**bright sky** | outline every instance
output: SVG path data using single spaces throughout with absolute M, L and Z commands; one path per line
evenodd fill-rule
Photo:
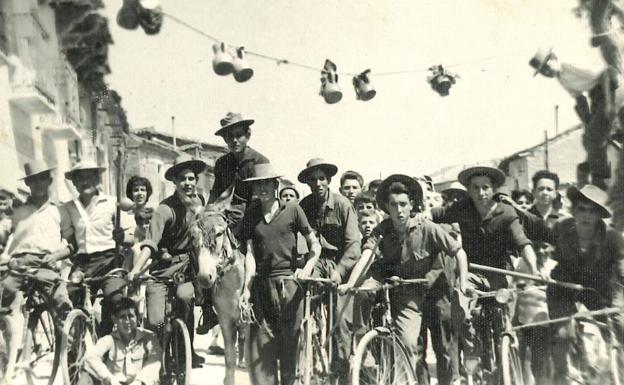
M 366 180 L 399 172 L 417 176 L 447 166 L 505 156 L 542 141 L 545 128 L 554 136 L 554 104 L 560 105 L 559 126 L 561 131 L 579 122 L 573 110 L 573 101 L 555 80 L 534 76 L 528 61 L 539 46 L 552 46 L 559 57 L 579 65 L 600 63 L 599 53 L 588 45 L 590 36 L 586 21 L 577 19 L 571 12 L 577 1 L 550 0 L 362 1 L 244 0 L 161 0 L 165 11 L 230 44 L 321 68 L 327 57 L 337 64 L 339 71 L 354 73 L 371 67 L 377 96 L 369 102 L 356 101 L 350 77 L 339 78 L 344 97 L 340 103 L 328 106 L 319 95 L 320 73 L 252 57 L 248 58 L 256 73 L 247 83 L 237 83 L 232 76 L 220 77 L 212 71 L 212 42 L 166 18 L 160 34 L 148 37 L 142 30 L 126 31 L 117 26 L 114 18 L 123 0 L 106 0 L 107 12 L 115 43 L 109 51 L 112 72 L 107 81 L 120 93 L 132 127 L 155 126 L 157 130 L 169 132 L 171 115 L 175 115 L 177 134 L 223 145 L 213 134 L 219 127 L 219 120 L 229 111 L 239 112 L 245 117 L 255 119 L 250 144 L 270 158 L 277 171 L 294 180 L 309 158 L 322 157 L 338 165 L 340 173 L 348 169 L 360 170 Z M 449 69 L 461 76 L 448 97 L 442 98 L 428 86 L 426 72 L 376 78 L 373 73 L 423 68 L 440 63 L 448 65 L 469 62 Z

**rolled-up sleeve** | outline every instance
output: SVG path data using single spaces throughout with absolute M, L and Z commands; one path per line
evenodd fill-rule
M 451 256 L 455 256 L 461 248 L 461 244 L 449 233 L 444 230 L 440 225 L 433 223 L 429 221 L 425 221 L 424 227 L 426 232 L 427 242 L 431 244 L 438 250 L 442 251 L 446 255 Z
M 173 220 L 173 212 L 169 206 L 161 204 L 157 208 L 150 222 L 146 238 L 141 244 L 140 248 L 149 247 L 154 252 L 158 251 L 158 245 L 163 237 L 163 233 L 167 224 Z
M 344 253 L 336 268 L 340 275 L 344 279 L 358 261 L 361 255 L 361 239 L 357 221 L 357 215 L 354 208 L 349 203 L 344 205 L 340 205 L 340 212 L 344 225 Z

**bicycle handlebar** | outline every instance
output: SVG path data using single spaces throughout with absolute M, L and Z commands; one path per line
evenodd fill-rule
M 545 279 L 539 276 L 518 272 L 482 265 L 470 263 L 468 269 L 476 271 L 488 272 L 505 275 L 513 277 L 527 279 L 549 285 L 553 285 L 573 290 L 580 291 L 587 290 L 587 288 L 580 284 L 558 281 L 550 279 Z
M 365 288 L 359 287 L 354 287 L 349 289 L 350 292 L 375 292 L 383 290 L 395 288 L 399 286 L 419 284 L 428 284 L 429 280 L 425 278 L 408 279 L 404 279 L 397 277 L 391 277 L 385 279 L 383 284 L 378 287 Z
M 552 320 L 543 321 L 520 325 L 511 328 L 512 331 L 515 331 L 532 327 L 545 326 L 558 323 L 568 322 L 575 319 L 580 319 L 589 320 L 599 316 L 605 316 L 617 313 L 621 313 L 624 312 L 624 308 L 616 307 L 612 307 L 610 308 L 606 308 L 594 311 L 579 312 L 570 316 L 557 318 Z
M 300 283 L 312 283 L 321 285 L 326 286 L 338 286 L 330 279 L 326 278 L 306 277 L 304 278 L 300 277 L 288 276 L 282 278 L 282 281 L 294 281 Z

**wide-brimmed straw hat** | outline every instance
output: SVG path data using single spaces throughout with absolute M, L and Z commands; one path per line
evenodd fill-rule
M 25 176 L 18 180 L 23 180 L 34 176 L 48 172 L 48 173 L 52 171 L 55 167 L 50 167 L 42 160 L 33 160 L 35 161 L 25 163 L 24 166 Z
M 338 170 L 337 166 L 333 164 L 329 163 L 324 160 L 320 158 L 313 158 L 308 161 L 305 168 L 299 173 L 298 177 L 298 181 L 302 183 L 307 183 L 308 176 L 313 170 L 318 169 L 322 169 L 325 173 L 328 178 L 332 177 L 337 174 Z
M 607 204 L 608 200 L 608 196 L 607 192 L 594 185 L 588 184 L 579 190 L 576 186 L 572 186 L 567 189 L 566 194 L 567 198 L 571 201 L 573 205 L 580 200 L 591 202 L 599 209 L 599 215 L 603 218 L 607 218 L 611 217 L 611 211 Z
M 469 185 L 471 179 L 476 176 L 489 176 L 496 188 L 504 184 L 506 178 L 504 173 L 499 169 L 491 167 L 485 166 L 475 166 L 466 169 L 462 171 L 458 174 L 458 181 L 467 188 Z
M 403 184 L 408 190 L 410 198 L 414 198 L 417 205 L 423 200 L 423 190 L 420 183 L 413 178 L 402 174 L 393 174 L 384 179 L 377 190 L 376 197 L 377 206 L 387 213 L 388 213 L 386 202 L 388 198 L 390 186 L 396 182 Z
M 95 171 L 99 173 L 107 169 L 106 167 L 98 166 L 95 162 L 89 161 L 83 161 L 85 162 L 80 162 L 75 165 L 71 169 L 64 174 L 66 179 L 72 180 L 77 172 L 85 170 Z
M 199 174 L 205 170 L 207 166 L 205 162 L 201 160 L 193 159 L 190 155 L 186 154 L 182 154 L 175 159 L 173 164 L 165 173 L 165 179 L 169 181 L 174 181 L 179 172 L 185 169 L 191 169 L 194 173 Z
M 245 183 L 257 181 L 272 179 L 277 179 L 282 176 L 275 173 L 271 164 L 269 163 L 264 163 L 262 164 L 255 164 L 253 168 L 252 177 L 247 178 L 242 181 Z
M 243 119 L 242 114 L 236 113 L 228 112 L 224 118 L 220 120 L 221 128 L 215 132 L 215 136 L 223 136 L 227 131 L 237 127 L 248 127 L 255 122 L 254 120 L 248 119 Z

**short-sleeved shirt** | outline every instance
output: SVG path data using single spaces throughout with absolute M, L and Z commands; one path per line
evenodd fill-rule
M 136 380 L 143 382 L 146 385 L 157 385 L 159 381 L 159 376 L 161 353 L 161 347 L 155 334 L 149 330 L 137 328 L 136 337 L 127 344 L 123 342 L 117 331 L 113 331 L 110 335 L 106 335 L 99 340 L 91 353 L 90 362 L 94 360 L 100 360 L 114 377 L 121 383 L 129 384 Z M 104 377 L 106 370 L 99 370 L 98 365 L 92 368 L 99 377 Z
M 329 191 L 328 199 L 321 203 L 314 195 L 308 195 L 299 202 L 312 228 L 318 237 L 322 247 L 321 258 L 333 259 L 337 264 L 336 269 L 344 279 L 359 259 L 361 255 L 361 235 L 358 227 L 357 214 L 350 201 L 343 196 Z
M 235 205 L 248 202 L 251 198 L 251 192 L 250 187 L 241 182 L 242 180 L 254 176 L 253 171 L 254 165 L 259 164 L 269 163 L 269 159 L 249 146 L 244 151 L 241 161 L 239 161 L 233 153 L 229 153 L 217 159 L 214 169 L 215 180 L 210 193 L 211 198 L 218 197 L 235 182 L 234 196 L 232 202 Z
M 28 200 L 24 205 L 14 209 L 13 220 L 13 239 L 8 251 L 9 255 L 17 255 L 26 253 L 31 254 L 49 254 L 60 250 L 64 245 L 63 238 L 67 238 L 72 231 L 71 226 L 71 221 L 66 210 L 61 210 L 59 204 L 53 201 L 48 201 L 38 208 Z
M 115 225 L 115 219 L 117 207 L 115 198 L 104 194 L 100 192 L 86 207 L 79 207 L 75 204 L 80 204 L 79 200 L 66 202 L 63 207 L 67 212 L 71 221 L 71 225 L 70 235 L 74 235 L 77 245 L 77 254 L 91 254 L 115 248 L 116 244 L 112 236 Z M 124 223 L 128 223 L 131 221 L 122 219 L 128 214 L 122 211 L 121 214 L 122 218 L 121 225 L 124 229 Z
M 192 252 L 192 239 L 190 228 L 195 216 L 194 212 L 188 209 L 186 205 L 181 201 L 176 192 L 162 201 L 155 211 L 150 222 L 149 229 L 145 240 L 141 243 L 141 248 L 148 247 L 154 252 L 165 249 L 172 255 L 176 255 L 188 253 Z M 189 206 L 204 206 L 204 200 L 201 195 L 197 195 L 192 198 L 193 202 L 189 202 Z
M 587 307 L 598 306 L 601 301 L 603 306 L 609 305 L 613 301 L 615 290 L 622 291 L 621 286 L 624 282 L 624 241 L 621 234 L 613 229 L 607 227 L 603 221 L 599 223 L 598 233 L 593 244 L 586 250 L 581 249 L 579 242 L 574 218 L 565 218 L 555 224 L 553 231 L 555 242 L 555 251 L 553 257 L 558 263 L 552 272 L 552 279 L 577 283 L 589 288 L 593 288 L 603 298 L 587 302 L 597 302 Z
M 435 208 L 431 210 L 434 223 L 458 223 L 461 231 L 463 248 L 466 252 L 469 262 L 499 268 L 507 268 L 511 263 L 510 254 L 531 243 L 527 237 L 515 211 L 510 205 L 499 203 L 486 217 L 482 219 L 472 200 L 468 199 L 454 204 L 448 207 Z
M 280 206 L 271 220 L 267 223 L 259 203 L 253 204 L 248 208 L 242 222 L 241 240 L 246 242 L 249 238 L 253 241 L 254 251 L 257 267 L 257 274 L 262 277 L 288 275 L 292 274 L 294 258 L 298 257 L 297 246 L 297 234 L 309 235 L 311 231 L 310 226 L 303 210 L 295 203 L 289 202 Z
M 390 276 L 395 275 L 405 279 L 418 278 L 424 278 L 434 269 L 442 269 L 441 258 L 445 255 L 454 257 L 461 248 L 461 244 L 440 226 L 427 219 L 422 215 L 417 214 L 409 219 L 406 233 L 402 236 L 396 231 L 390 219 L 385 219 L 376 227 L 363 245 L 363 249 L 375 250 L 378 244 L 380 258 L 376 263 L 378 267 L 384 276 Z

